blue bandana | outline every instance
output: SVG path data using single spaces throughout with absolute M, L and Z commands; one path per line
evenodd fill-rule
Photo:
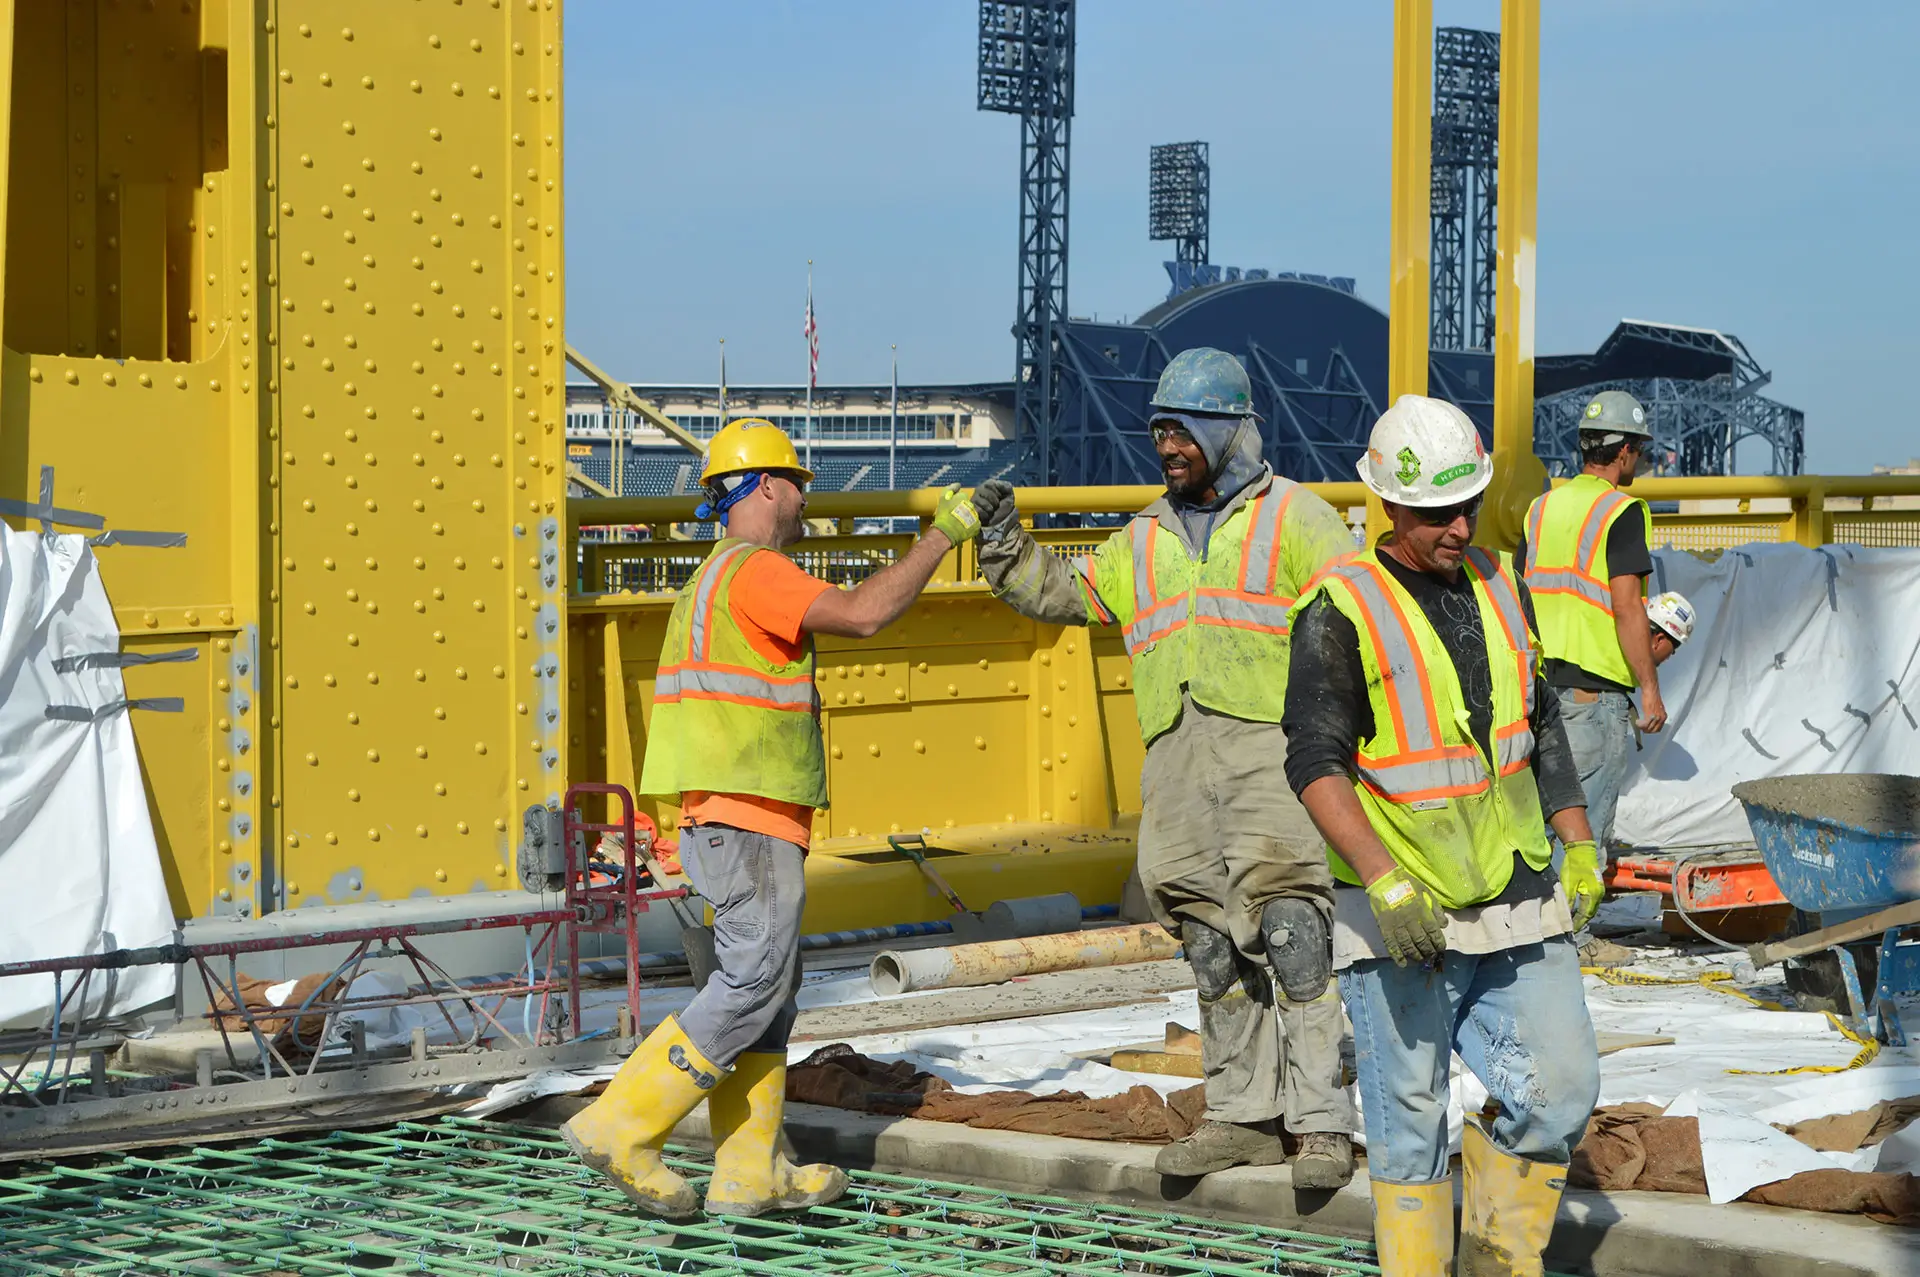
M 731 479 L 734 483 L 716 502 L 711 495 L 696 508 L 695 518 L 704 521 L 717 518 L 724 527 L 727 523 L 727 511 L 757 488 L 765 476 L 761 473 L 721 476 L 715 483 L 723 488 Z

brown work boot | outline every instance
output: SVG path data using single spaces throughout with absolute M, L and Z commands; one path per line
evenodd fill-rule
M 1251 1124 L 1226 1123 L 1208 1120 L 1185 1138 L 1162 1147 L 1156 1158 L 1154 1170 L 1163 1175 L 1181 1177 L 1198 1177 L 1241 1165 L 1265 1166 L 1282 1163 L 1285 1159 L 1284 1147 L 1271 1122 Z
M 1300 1148 L 1292 1163 L 1292 1182 L 1296 1189 L 1333 1190 L 1346 1186 L 1352 1179 L 1355 1168 L 1355 1158 L 1351 1139 L 1347 1134 L 1328 1132 L 1314 1132 L 1302 1135 Z

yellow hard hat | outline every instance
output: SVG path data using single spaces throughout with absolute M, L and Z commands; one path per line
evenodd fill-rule
M 779 471 L 797 473 L 811 483 L 814 474 L 803 466 L 789 436 L 770 421 L 758 418 L 732 420 L 715 435 L 708 447 L 700 482 L 706 484 L 718 476 L 747 472 Z

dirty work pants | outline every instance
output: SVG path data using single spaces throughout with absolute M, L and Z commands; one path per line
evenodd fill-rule
M 1340 988 L 1353 1028 L 1369 1173 L 1375 1181 L 1423 1185 L 1448 1178 L 1448 1108 L 1451 1053 L 1457 1051 L 1500 1108 L 1491 1130 L 1494 1146 L 1522 1159 L 1564 1166 L 1584 1131 L 1599 1093 L 1598 1058 L 1574 946 L 1565 936 L 1551 940 L 1478 955 L 1446 951 L 1439 972 L 1428 966 L 1397 967 L 1389 958 L 1359 961 L 1339 974 Z
M 1330 912 L 1331 883 L 1323 842 L 1283 776 L 1286 739 L 1278 724 L 1255 723 L 1209 713 L 1187 700 L 1177 725 L 1150 743 L 1143 768 L 1143 809 L 1137 861 L 1141 880 L 1156 919 L 1177 936 L 1185 923 L 1209 927 L 1233 940 L 1239 975 L 1217 1001 L 1201 1000 L 1200 1026 L 1208 1120 L 1251 1124 L 1282 1116 L 1289 1132 L 1348 1132 L 1352 1129 L 1351 1108 L 1340 1078 L 1341 1011 L 1333 988 L 1314 1002 L 1296 1003 L 1281 994 L 1269 978 L 1260 921 L 1262 906 L 1280 897 L 1305 897 Z M 1195 969 L 1202 988 L 1208 977 Z
M 714 910 L 713 927 L 718 968 L 677 1019 L 682 1030 L 705 1057 L 722 1068 L 730 1068 L 740 1053 L 784 1053 L 797 1013 L 796 996 L 800 980 L 799 927 L 805 900 L 804 856 L 797 844 L 719 824 L 700 824 L 681 831 L 681 861 L 692 884 Z
M 1587 817 L 1603 858 L 1611 835 L 1617 803 L 1633 751 L 1634 711 L 1630 698 L 1623 693 L 1557 688 L 1562 721 L 1587 802 Z

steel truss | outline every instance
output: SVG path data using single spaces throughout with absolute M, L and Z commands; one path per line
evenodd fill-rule
M 1758 393 L 1771 382 L 1771 373 L 1760 366 L 1737 337 L 1718 331 L 1628 320 L 1619 326 L 1614 337 L 1641 340 L 1726 359 L 1729 371 L 1703 379 L 1660 377 L 1600 381 L 1538 399 L 1535 411 L 1535 451 L 1556 477 L 1579 473 L 1578 434 L 1585 404 L 1601 390 L 1623 390 L 1635 396 L 1648 410 L 1653 437 L 1654 473 L 1665 475 L 1734 475 L 1740 445 L 1755 441 L 1769 451 L 1768 475 L 1800 474 L 1804 464 L 1804 412 Z
M 1437 350 L 1491 349 L 1494 326 L 1494 294 L 1500 41 L 1498 32 L 1448 27 L 1435 32 L 1434 101 L 1431 129 L 1431 346 Z
M 1158 462 L 1142 425 L 1146 400 L 1172 353 L 1154 333 L 1131 354 L 1095 348 L 1078 329 L 1067 329 L 1062 349 L 1066 372 L 1056 441 L 1062 455 L 1074 459 L 1069 481 L 1080 484 L 1107 485 L 1162 482 Z M 1265 455 L 1279 473 L 1303 480 L 1344 479 L 1351 475 L 1372 424 L 1382 411 L 1343 349 L 1333 348 L 1320 370 L 1301 373 L 1251 340 L 1242 357 L 1251 381 Z
M 1073 93 L 1075 0 L 981 0 L 979 15 L 978 109 L 1021 116 L 1021 159 L 1017 311 L 1013 330 L 1017 351 L 1014 383 L 1017 433 L 1034 442 L 1027 461 L 1031 481 L 1051 484 L 1055 471 L 1052 425 L 1058 403 L 1058 346 L 1067 316 L 1069 159 Z

